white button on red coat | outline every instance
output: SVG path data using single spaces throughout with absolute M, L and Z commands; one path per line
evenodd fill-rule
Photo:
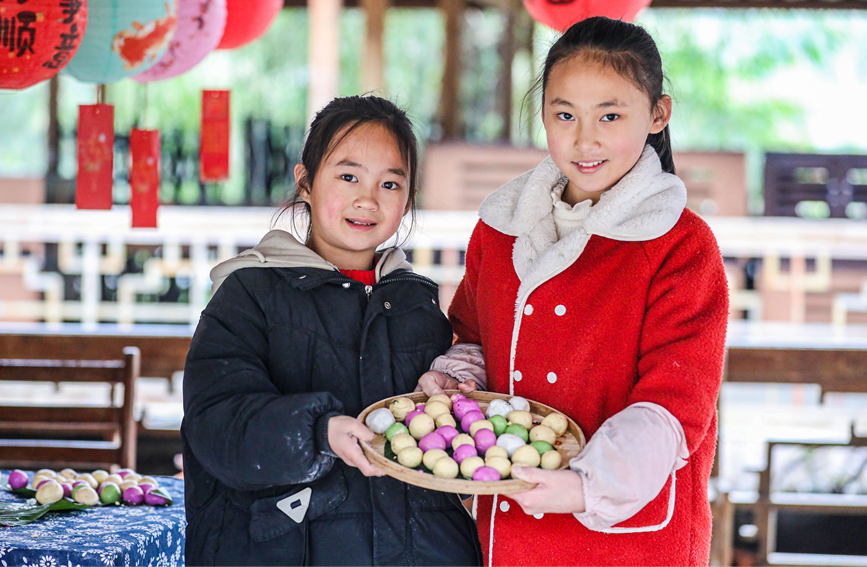
M 510 508 L 510 504 L 506 501 L 502 501 L 500 504 L 500 510 L 503 512 L 508 512 Z
M 536 519 L 541 519 L 544 517 L 544 513 L 538 513 L 540 514 L 535 514 L 532 516 Z
M 528 305 L 525 306 L 524 311 L 524 315 L 530 315 L 532 314 L 534 309 L 533 306 L 528 304 Z
M 521 372 L 516 370 L 516 371 L 513 372 L 513 379 L 516 381 L 521 381 L 522 377 L 522 373 Z
M 554 310 L 555 314 L 558 316 L 563 316 L 566 312 L 566 308 L 565 306 L 561 304 L 562 305 L 557 305 Z
M 553 372 L 549 372 L 547 375 L 547 379 L 549 383 L 554 384 L 557 380 L 557 375 Z

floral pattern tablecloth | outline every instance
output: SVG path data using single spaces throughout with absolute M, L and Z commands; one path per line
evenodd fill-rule
M 184 481 L 166 477 L 155 477 L 173 498 L 173 505 L 162 507 L 140 506 L 104 506 L 81 511 L 50 512 L 34 522 L 23 526 L 0 527 L 0 564 L 4 567 L 18 566 L 39 567 L 130 566 L 173 567 L 183 565 L 186 521 L 184 503 Z M 21 497 L 0 489 L 0 501 L 26 501 Z

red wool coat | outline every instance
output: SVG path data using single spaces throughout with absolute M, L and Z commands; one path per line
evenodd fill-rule
M 721 256 L 712 232 L 698 216 L 683 208 L 686 193 L 678 179 L 660 171 L 656 155 L 646 151 L 639 164 L 595 205 L 580 231 L 557 242 L 551 215 L 551 186 L 561 174 L 550 160 L 500 189 L 483 206 L 467 251 L 465 276 L 450 306 L 450 316 L 458 341 L 483 345 L 490 390 L 531 398 L 561 410 L 577 422 L 589 440 L 605 420 L 636 402 L 654 402 L 667 410 L 681 423 L 690 455 L 686 466 L 676 471 L 656 498 L 631 518 L 615 526 L 610 533 L 591 531 L 569 514 L 526 515 L 517 503 L 505 496 L 480 496 L 476 504 L 478 529 L 487 565 L 708 565 L 711 521 L 707 490 L 717 432 L 716 405 L 722 372 L 728 296 Z

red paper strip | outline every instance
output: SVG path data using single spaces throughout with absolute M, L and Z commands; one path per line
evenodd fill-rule
M 223 91 L 203 90 L 202 95 L 202 118 L 200 148 L 200 181 L 205 182 L 214 182 L 227 180 L 229 176 L 230 109 L 230 91 Z
M 149 130 L 131 129 L 130 134 L 130 153 L 131 157 L 130 178 L 131 193 L 130 202 L 132 213 L 132 228 L 144 227 L 156 228 L 157 224 L 157 211 L 159 203 L 159 196 L 160 174 L 159 168 L 160 156 L 160 130 Z
M 75 190 L 76 208 L 81 209 L 110 209 L 112 205 L 114 128 L 113 121 L 113 106 L 102 104 L 79 106 L 79 118 L 77 140 L 78 167 Z

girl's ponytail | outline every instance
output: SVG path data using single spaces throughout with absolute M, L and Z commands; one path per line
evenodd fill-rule
M 661 169 L 667 173 L 675 174 L 675 166 L 673 160 L 673 153 L 671 145 L 671 137 L 669 127 L 667 124 L 662 131 L 656 134 L 649 134 L 647 138 L 646 144 L 651 146 L 656 152 L 661 163 Z

